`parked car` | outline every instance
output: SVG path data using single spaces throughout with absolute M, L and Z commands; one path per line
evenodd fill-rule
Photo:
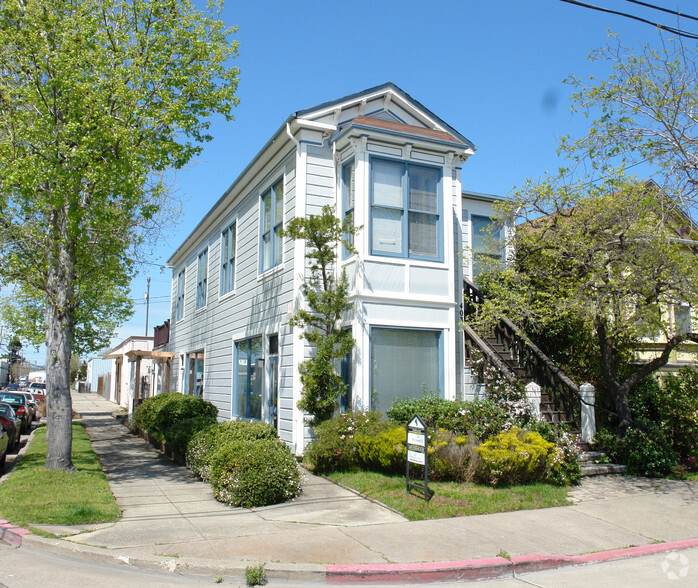
M 27 391 L 33 393 L 37 392 L 43 394 L 45 394 L 46 388 L 46 384 L 41 382 L 33 382 L 28 385 Z
M 30 428 L 33 414 L 30 410 L 29 403 L 24 394 L 17 392 L 11 392 L 5 391 L 0 393 L 0 403 L 5 403 L 10 405 L 14 409 L 17 416 L 20 417 L 22 423 L 20 430 L 22 434 L 27 432 Z
M 0 428 L 0 472 L 4 471 L 9 444 L 9 439 L 7 434 L 4 429 Z
M 27 400 L 28 405 L 27 409 L 30 414 L 30 422 L 36 420 L 36 401 L 32 393 L 28 392 L 20 392 Z
M 34 400 L 35 405 L 34 410 L 34 420 L 38 420 L 42 417 L 46 417 L 46 397 L 44 394 L 40 394 L 36 392 L 32 392 L 31 394 Z
M 0 403 L 0 423 L 8 436 L 8 452 L 16 453 L 20 447 L 20 433 L 22 421 L 16 414 L 13 408 L 8 404 L 4 403 Z

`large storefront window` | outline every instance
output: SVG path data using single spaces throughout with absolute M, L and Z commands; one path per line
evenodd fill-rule
M 433 330 L 385 328 L 373 327 L 371 331 L 371 411 L 386 412 L 396 398 L 418 398 L 427 393 L 441 394 L 443 389 L 442 332 Z
M 263 380 L 262 337 L 254 338 L 237 342 L 235 355 L 236 363 L 236 372 L 235 376 L 236 386 L 236 414 L 240 417 L 261 420 L 262 416 L 262 388 Z

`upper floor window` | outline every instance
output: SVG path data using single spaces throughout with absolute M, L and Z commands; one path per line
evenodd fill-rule
M 372 191 L 371 214 L 371 254 L 438 260 L 443 257 L 443 225 L 439 194 L 440 170 L 419 165 L 375 159 L 371 163 L 371 185 Z
M 206 306 L 207 284 L 208 258 L 208 248 L 198 255 L 197 280 L 196 308 L 198 309 Z
M 184 298 L 185 276 L 185 270 L 183 269 L 178 273 L 177 280 L 177 291 L 175 313 L 175 320 L 179 320 L 183 318 L 184 310 Z
M 280 264 L 282 260 L 282 239 L 280 233 L 283 226 L 283 179 L 279 181 L 261 195 L 261 232 L 260 255 L 260 270 L 263 272 Z
M 342 167 L 342 202 L 343 218 L 347 220 L 352 227 L 354 224 L 355 193 L 355 162 L 351 161 Z M 349 244 L 354 245 L 354 237 L 353 233 L 348 233 L 343 236 Z M 346 258 L 352 254 L 343 246 L 343 257 Z
M 678 304 L 674 306 L 675 330 L 675 334 L 688 334 L 693 332 L 691 313 L 691 309 L 690 305 L 683 303 L 685 304 Z
M 501 263 L 504 258 L 504 252 L 502 248 L 498 246 L 498 241 L 503 241 L 502 229 L 495 226 L 491 218 L 485 216 L 471 215 L 471 246 L 473 253 L 473 279 L 477 276 L 485 269 L 495 263 Z
M 235 267 L 236 245 L 236 224 L 234 221 L 229 227 L 222 232 L 221 237 L 221 258 L 220 281 L 220 294 L 223 295 L 233 290 L 235 285 Z

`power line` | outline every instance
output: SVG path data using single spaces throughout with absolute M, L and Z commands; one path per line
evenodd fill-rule
M 690 20 L 698 21 L 698 17 L 696 17 L 662 7 L 638 0 L 625 0 L 628 2 L 659 11 L 683 18 L 692 19 Z
M 698 34 L 686 32 L 680 29 L 659 23 L 628 13 L 601 7 L 576 0 L 562 0 L 560 1 L 597 11 L 625 17 L 659 28 L 673 34 L 695 40 L 698 40 Z M 672 14 L 679 16 L 689 16 L 673 11 L 668 11 Z M 660 8 L 653 5 L 648 6 L 660 10 Z M 634 2 L 638 4 L 644 4 L 639 2 Z

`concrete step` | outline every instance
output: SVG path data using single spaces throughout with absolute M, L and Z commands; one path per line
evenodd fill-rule
M 615 474 L 626 474 L 626 466 L 618 464 L 592 464 L 581 465 L 581 476 L 591 476 Z
M 606 457 L 606 455 L 604 452 L 594 451 L 584 451 L 580 454 L 579 459 L 580 463 L 590 463 L 594 464 L 598 461 Z
M 596 451 L 584 451 L 579 455 L 579 460 L 581 468 L 581 476 L 591 476 L 615 474 L 625 474 L 626 470 L 626 466 L 617 464 L 607 463 L 602 462 L 607 457 L 605 453 Z

